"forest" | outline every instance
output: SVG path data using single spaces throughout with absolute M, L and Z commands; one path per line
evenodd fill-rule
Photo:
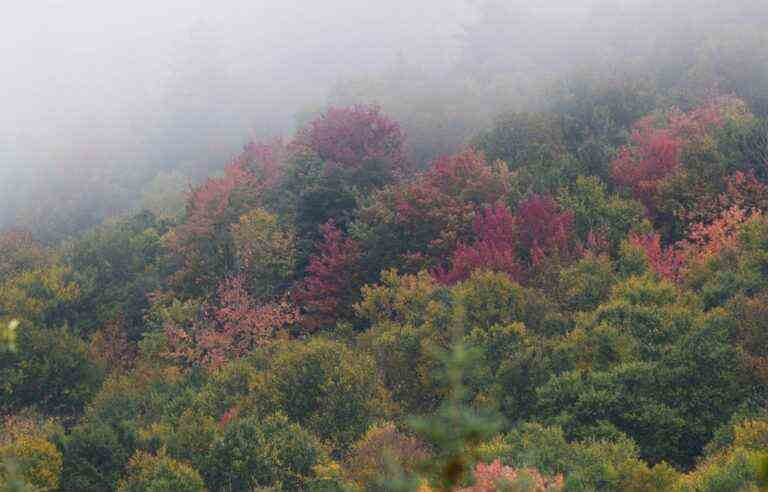
M 0 234 L 0 492 L 431 491 L 479 492 L 624 491 L 718 492 L 768 490 L 768 50 L 768 7 L 749 1 L 692 10 L 693 2 L 671 1 L 667 7 L 596 2 L 581 25 L 543 42 L 533 28 L 547 19 L 505 9 L 503 2 L 488 2 L 464 29 L 460 56 L 441 70 L 423 70 L 405 58 L 377 71 L 338 80 L 316 106 L 299 113 L 291 133 L 249 141 L 232 155 L 212 149 L 204 158 L 132 168 L 138 175 L 98 174 L 125 193 L 119 196 L 100 184 L 94 195 L 74 179 L 16 203 Z

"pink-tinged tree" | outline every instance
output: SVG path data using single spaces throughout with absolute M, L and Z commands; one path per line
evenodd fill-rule
M 354 106 L 346 108 L 331 108 L 299 131 L 290 146 L 290 167 L 281 188 L 284 196 L 275 198 L 293 219 L 297 238 L 300 265 L 305 265 L 310 255 L 316 252 L 315 246 L 321 239 L 320 226 L 332 219 L 340 228 L 345 229 L 359 205 L 359 198 L 398 180 L 409 167 L 406 156 L 404 135 L 397 124 L 373 106 Z
M 270 145 L 251 144 L 231 163 L 225 167 L 223 176 L 209 179 L 188 193 L 185 220 L 166 237 L 166 244 L 178 269 L 169 281 L 181 293 L 192 294 L 211 293 L 221 279 L 233 271 L 235 264 L 235 254 L 231 232 L 231 225 L 237 223 L 242 214 L 261 204 L 267 191 L 275 184 L 282 174 L 282 143 L 278 141 Z
M 395 173 L 402 173 L 407 167 L 405 144 L 405 136 L 398 124 L 388 118 L 375 106 L 356 105 L 346 108 L 331 107 L 319 118 L 313 121 L 298 140 L 307 143 L 323 161 L 347 168 L 359 168 L 374 160 L 386 161 L 387 166 Z
M 629 238 L 629 243 L 633 246 L 638 247 L 644 251 L 650 267 L 661 277 L 674 282 L 679 282 L 681 278 L 686 262 L 685 254 L 671 246 L 664 246 L 661 241 L 661 236 L 657 233 L 644 235 L 632 234 Z
M 685 215 L 685 220 L 690 223 L 701 224 L 711 223 L 718 220 L 721 216 L 729 210 L 735 208 L 745 211 L 768 211 L 768 185 L 758 180 L 754 171 L 751 170 L 747 172 L 737 171 L 724 179 L 724 191 L 716 197 L 702 196 L 696 205 Z
M 556 255 L 561 258 L 570 254 L 571 242 L 573 235 L 573 228 L 574 214 L 570 211 L 560 212 L 555 201 L 549 196 L 533 195 L 518 205 L 517 216 L 519 246 L 523 255 L 527 255 L 530 259 L 532 266 L 537 266 L 548 256 Z
M 618 157 L 612 162 L 612 176 L 617 183 L 630 189 L 635 197 L 644 203 L 653 217 L 657 212 L 660 198 L 658 194 L 660 184 L 681 169 L 686 168 L 695 173 L 701 173 L 705 170 L 690 167 L 699 156 L 713 149 L 715 132 L 723 127 L 727 121 L 738 119 L 748 114 L 743 102 L 733 97 L 719 97 L 700 107 L 685 113 L 675 107 L 661 118 L 657 115 L 650 115 L 639 120 L 634 126 L 629 144 L 620 149 Z
M 297 322 L 299 318 L 297 309 L 286 302 L 280 302 L 258 305 L 248 294 L 242 278 L 238 276 L 224 281 L 219 290 L 219 301 L 218 306 L 211 308 L 208 317 L 215 328 L 201 331 L 199 339 L 201 348 L 207 352 L 207 358 L 211 365 L 216 366 L 224 361 L 244 356 L 257 347 L 262 346 L 269 342 L 277 331 Z
M 465 202 L 477 204 L 493 204 L 509 192 L 509 170 L 499 161 L 492 164 L 488 163 L 483 153 L 471 148 L 467 148 L 452 157 L 442 157 L 436 161 L 425 175 L 423 182 L 424 186 L 437 189 L 441 192 Z
M 330 220 L 322 228 L 323 239 L 320 244 L 318 253 L 310 259 L 305 278 L 297 284 L 292 297 L 302 310 L 303 319 L 302 324 L 305 330 L 312 332 L 334 324 L 337 320 L 352 317 L 353 297 L 360 286 L 361 252 L 360 244 L 347 236 Z
M 601 227 L 601 228 L 589 230 L 585 242 L 582 244 L 580 243 L 576 245 L 578 255 L 581 256 L 588 252 L 597 255 L 610 253 L 611 247 L 611 243 L 609 239 L 609 233 L 606 231 L 607 227 Z
M 735 206 L 744 210 L 764 211 L 768 210 L 768 185 L 758 180 L 754 170 L 746 172 L 737 171 L 726 179 L 726 188 L 719 201 L 722 205 L 722 210 Z
M 282 140 L 278 139 L 268 143 L 263 143 L 251 142 L 247 144 L 243 152 L 236 158 L 234 163 L 253 174 L 262 188 L 272 185 L 281 177 L 284 171 L 285 161 L 287 157 L 288 149 Z
M 562 490 L 564 486 L 564 478 L 561 474 L 553 477 L 544 476 L 537 469 L 531 468 L 516 469 L 502 464 L 500 460 L 496 459 L 490 464 L 477 463 L 473 472 L 475 484 L 469 487 L 457 489 L 457 492 L 494 492 L 498 490 L 525 490 L 531 492 L 553 492 Z
M 636 123 L 631 137 L 632 145 L 623 147 L 620 151 L 618 158 L 612 163 L 612 175 L 616 182 L 631 189 L 634 197 L 644 203 L 649 210 L 653 210 L 655 193 L 658 183 L 676 169 L 680 163 L 682 140 L 676 136 L 672 130 L 653 128 L 653 117 L 646 117 Z
M 709 223 L 697 223 L 692 225 L 688 238 L 676 244 L 688 262 L 700 262 L 715 255 L 725 248 L 736 245 L 738 238 L 738 231 L 743 224 L 762 215 L 759 210 L 745 210 L 733 205 Z
M 396 267 L 402 271 L 415 271 L 436 266 L 452 254 L 463 239 L 471 236 L 472 226 L 476 215 L 485 207 L 505 199 L 509 191 L 510 176 L 506 166 L 499 162 L 489 166 L 482 153 L 467 149 L 456 155 L 441 158 L 427 171 L 410 180 L 393 185 L 376 194 L 368 205 L 360 211 L 358 225 L 362 231 L 370 231 L 370 236 L 364 239 L 367 265 L 375 265 L 375 271 L 390 267 Z
M 460 243 L 450 261 L 451 267 L 448 271 L 438 268 L 435 272 L 435 277 L 442 283 L 452 284 L 467 279 L 474 270 L 486 270 L 506 273 L 515 279 L 519 278 L 522 270 L 517 254 L 517 235 L 515 218 L 505 204 L 499 203 L 492 207 L 489 207 L 476 216 L 473 226 L 473 231 L 477 240 L 471 244 Z
M 692 225 L 688 237 L 674 244 L 667 246 L 663 246 L 660 234 L 656 233 L 645 235 L 631 235 L 629 239 L 630 244 L 641 248 L 645 253 L 651 267 L 658 275 L 674 282 L 680 282 L 688 270 L 695 264 L 699 264 L 716 255 L 724 249 L 737 245 L 739 230 L 744 223 L 761 215 L 760 211 L 749 211 L 733 206 L 708 223 L 697 223 Z
M 274 302 L 260 305 L 249 295 L 243 277 L 236 276 L 223 280 L 218 287 L 217 302 L 203 304 L 199 318 L 191 321 L 185 327 L 169 321 L 164 327 L 169 346 L 166 356 L 180 361 L 186 364 L 199 364 L 211 370 L 215 369 L 230 361 L 243 357 L 256 348 L 266 345 L 273 340 L 277 332 L 298 322 L 300 317 L 297 308 L 286 302 Z

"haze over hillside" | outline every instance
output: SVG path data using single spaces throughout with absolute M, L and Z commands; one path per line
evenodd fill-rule
M 768 49 L 768 3 L 761 1 L 660 0 L 224 1 L 38 1 L 6 7 L 0 22 L 0 438 L 0 492 L 206 492 L 234 491 L 569 492 L 707 492 L 768 490 Z
M 320 106 L 331 84 L 341 78 L 379 69 L 403 53 L 427 67 L 445 63 L 455 51 L 460 2 L 438 2 L 414 10 L 405 2 L 390 2 L 381 6 L 349 1 L 323 2 L 322 8 L 309 1 L 142 1 L 118 4 L 80 0 L 69 2 L 37 0 L 13 6 L 1 19 L 0 103 L 4 109 L 0 122 L 1 156 L 0 179 L 5 194 L 27 206 L 29 194 L 44 194 L 48 186 L 55 189 L 74 174 L 79 182 L 93 180 L 93 186 L 116 181 L 131 189 L 158 168 L 181 168 L 190 173 L 208 172 L 213 162 L 226 160 L 251 136 L 285 135 L 294 126 L 293 115 L 303 108 Z M 113 196 L 124 207 L 129 196 Z
M 339 0 L 317 4 L 305 1 L 142 1 L 118 4 L 80 0 L 68 2 L 37 0 L 13 6 L 1 20 L 0 104 L 5 108 L 0 119 L 0 182 L 6 201 L 0 216 L 0 223 L 35 226 L 47 222 L 37 200 L 54 193 L 73 205 L 72 213 L 85 215 L 78 229 L 135 203 L 138 189 L 160 169 L 177 168 L 198 178 L 235 153 L 248 139 L 287 134 L 294 126 L 297 112 L 322 107 L 334 82 L 366 74 L 375 74 L 403 58 L 427 71 L 437 71 L 450 65 L 461 54 L 461 27 L 475 18 L 475 6 L 462 0 L 376 3 Z

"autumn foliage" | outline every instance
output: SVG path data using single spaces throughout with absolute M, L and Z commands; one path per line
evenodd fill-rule
M 686 214 L 685 219 L 688 223 L 699 224 L 706 224 L 718 220 L 718 218 L 729 210 L 738 209 L 748 213 L 759 212 L 768 210 L 768 185 L 758 179 L 753 169 L 746 172 L 740 170 L 724 178 L 724 189 L 716 197 L 708 196 L 702 197 L 695 207 Z
M 629 239 L 630 244 L 639 247 L 644 251 L 649 262 L 653 270 L 663 278 L 673 281 L 680 281 L 686 258 L 684 253 L 670 246 L 663 246 L 661 236 L 657 233 L 653 233 L 646 235 L 631 235 Z
M 307 145 L 313 149 L 321 159 L 346 168 L 364 167 L 368 162 L 379 160 L 385 162 L 387 167 L 396 173 L 401 173 L 407 169 L 407 161 L 404 134 L 397 123 L 385 116 L 378 107 L 358 105 L 347 108 L 330 107 L 321 117 L 314 120 L 299 138 L 299 142 Z
M 729 97 L 722 97 L 687 112 L 674 108 L 667 114 L 662 116 L 656 115 L 647 116 L 635 123 L 631 136 L 631 143 L 621 148 L 618 157 L 612 162 L 612 176 L 616 182 L 629 188 L 637 199 L 643 202 L 651 213 L 655 212 L 659 204 L 657 193 L 660 183 L 673 174 L 681 169 L 689 155 L 705 150 L 712 145 L 715 132 L 723 127 L 729 119 L 743 118 L 746 111 L 742 101 Z
M 473 231 L 477 240 L 471 244 L 459 244 L 450 261 L 451 267 L 449 271 L 436 270 L 436 276 L 442 282 L 451 284 L 466 279 L 476 270 L 484 270 L 508 273 L 512 278 L 519 278 L 522 268 L 517 253 L 518 240 L 516 219 L 505 205 L 498 204 L 485 210 L 474 219 Z
M 201 185 L 190 190 L 187 199 L 185 219 L 166 239 L 166 243 L 173 256 L 173 260 L 178 263 L 178 269 L 171 279 L 171 283 L 180 289 L 195 292 L 210 290 L 222 278 L 233 269 L 234 248 L 231 241 L 230 228 L 245 212 L 259 205 L 263 199 L 264 192 L 276 183 L 282 172 L 281 164 L 282 142 L 276 142 L 270 145 L 251 144 L 232 162 L 225 167 L 222 177 L 209 179 Z
M 689 236 L 685 239 L 671 245 L 663 246 L 661 236 L 657 233 L 642 235 L 632 234 L 629 239 L 630 243 L 641 248 L 645 253 L 650 264 L 654 271 L 664 278 L 677 282 L 681 281 L 687 269 L 694 264 L 701 263 L 714 256 L 724 249 L 735 246 L 737 242 L 740 227 L 749 220 L 758 218 L 762 215 L 760 211 L 747 212 L 734 206 L 726 210 L 709 223 L 696 223 L 691 225 Z
M 530 268 L 539 266 L 546 257 L 563 257 L 570 254 L 573 224 L 573 214 L 569 212 L 559 212 L 553 199 L 548 196 L 533 195 L 519 204 L 517 212 L 514 216 L 506 205 L 499 203 L 482 211 L 476 217 L 473 224 L 473 232 L 476 239 L 472 244 L 459 244 L 450 261 L 451 269 L 445 272 L 438 269 L 436 274 L 441 281 L 451 283 L 468 278 L 474 270 L 484 270 L 504 272 L 519 281 Z
M 475 217 L 487 206 L 491 206 L 504 199 L 509 189 L 510 174 L 504 162 L 487 163 L 483 154 L 471 149 L 466 149 L 455 155 L 439 158 L 426 172 L 417 174 L 410 179 L 390 186 L 375 194 L 370 202 L 359 211 L 358 229 L 376 231 L 376 237 L 366 241 L 365 246 L 366 259 L 379 270 L 395 266 L 405 266 L 411 270 L 440 266 L 466 238 L 471 236 Z
M 529 254 L 533 265 L 537 265 L 548 255 L 562 255 L 566 254 L 573 231 L 573 213 L 569 211 L 559 212 L 555 201 L 548 196 L 533 195 L 519 205 L 517 213 L 519 228 L 520 247 Z
M 498 459 L 489 464 L 478 463 L 473 472 L 475 483 L 472 487 L 458 489 L 458 492 L 492 492 L 505 488 L 520 489 L 532 492 L 552 492 L 562 490 L 564 483 L 563 476 L 549 477 L 544 476 L 536 470 L 531 468 L 519 470 L 509 466 L 504 465 Z
M 55 490 L 399 490 L 475 492 L 502 490 L 758 490 L 757 467 L 768 439 L 768 183 L 755 158 L 761 126 L 738 98 L 720 96 L 687 110 L 660 108 L 628 126 L 648 109 L 623 89 L 595 96 L 575 95 L 579 108 L 511 114 L 472 142 L 493 156 L 470 146 L 412 167 L 403 130 L 375 105 L 327 109 L 285 141 L 249 145 L 232 162 L 188 191 L 184 213 L 142 213 L 108 222 L 87 236 L 44 248 L 28 233 L 11 229 L 0 236 L 0 414 L 7 422 L 0 439 L 0 488 Z
M 165 331 L 169 344 L 169 349 L 166 354 L 169 358 L 179 360 L 187 364 L 199 364 L 210 369 L 215 369 L 232 360 L 245 356 L 255 348 L 268 344 L 279 330 L 286 328 L 299 321 L 298 310 L 286 302 L 276 302 L 260 305 L 249 295 L 241 277 L 233 277 L 224 280 L 218 287 L 217 302 L 204 304 L 198 317 L 190 321 L 187 326 L 179 326 L 173 323 L 166 323 Z
M 296 287 L 293 294 L 295 302 L 302 308 L 304 320 L 302 325 L 309 331 L 315 331 L 323 327 L 331 325 L 345 315 L 345 310 L 351 309 L 353 290 L 357 285 L 357 273 L 361 256 L 360 244 L 344 234 L 332 221 L 322 226 L 323 238 L 318 254 L 311 258 L 306 277 Z

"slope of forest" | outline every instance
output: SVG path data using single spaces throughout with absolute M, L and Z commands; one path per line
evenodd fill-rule
M 52 244 L 19 227 L 0 235 L 0 491 L 196 491 L 305 490 L 719 491 L 762 490 L 768 486 L 768 110 L 766 64 L 746 70 L 731 37 L 711 37 L 706 49 L 686 51 L 686 70 L 675 74 L 679 59 L 661 60 L 657 72 L 583 71 L 564 80 L 541 107 L 500 112 L 489 126 L 466 116 L 460 94 L 452 92 L 426 109 L 387 98 L 384 93 L 413 101 L 421 96 L 387 88 L 396 76 L 339 85 L 332 98 L 338 103 L 309 116 L 290 138 L 251 143 L 222 168 L 186 191 L 173 171 L 161 173 L 144 195 L 141 210 L 113 217 L 85 232 Z

